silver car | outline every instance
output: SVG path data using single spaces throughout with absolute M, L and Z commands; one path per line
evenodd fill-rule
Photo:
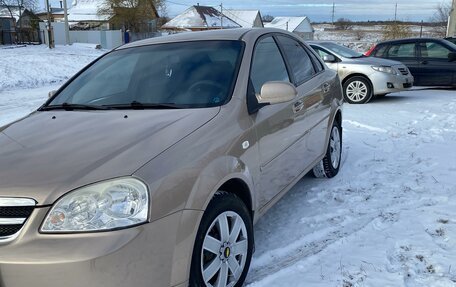
M 338 72 L 343 88 L 344 98 L 346 102 L 353 104 L 363 104 L 368 102 L 375 96 L 380 97 L 392 92 L 396 92 L 408 89 L 413 86 L 414 79 L 407 67 L 401 63 L 396 61 L 371 57 L 367 57 L 362 54 L 345 47 L 332 42 L 307 42 L 314 49 L 330 68 Z
M 63 86 L 36 112 L 0 129 L 0 287 L 80 287 L 160 287 L 241 286 L 247 274 L 254 246 L 253 224 L 310 170 L 319 177 L 333 177 L 339 172 L 342 146 L 342 92 L 338 74 L 327 68 L 311 48 L 291 33 L 273 29 L 235 29 L 188 33 L 139 41 L 117 48 L 89 65 Z

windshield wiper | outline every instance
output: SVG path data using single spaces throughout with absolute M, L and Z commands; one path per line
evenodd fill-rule
M 112 108 L 105 106 L 94 105 L 80 104 L 65 103 L 67 102 L 64 103 L 60 105 L 50 105 L 42 107 L 39 109 L 40 111 L 61 110 L 71 111 L 74 110 L 107 110 Z
M 184 106 L 175 104 L 176 103 L 143 103 L 136 101 L 134 101 L 129 104 L 123 104 L 109 105 L 110 108 L 121 109 L 133 109 L 137 110 L 150 109 L 180 109 L 184 108 Z

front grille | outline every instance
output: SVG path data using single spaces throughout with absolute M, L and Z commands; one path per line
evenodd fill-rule
M 398 68 L 398 69 L 402 75 L 408 75 L 409 73 L 408 69 L 403 67 L 402 67 Z
M 32 213 L 35 207 L 35 201 L 31 199 L 19 198 L 8 198 L 0 197 L 0 242 L 8 240 L 14 237 L 19 233 L 23 226 L 25 222 Z
M 34 209 L 34 207 L 32 206 L 25 206 L 19 207 L 13 206 L 15 207 L 0 207 L 0 218 L 21 218 L 30 216 L 30 215 Z
M 23 225 L 21 224 L 16 224 L 14 225 L 0 225 L 0 238 L 3 237 L 8 237 L 13 235 L 19 232 Z

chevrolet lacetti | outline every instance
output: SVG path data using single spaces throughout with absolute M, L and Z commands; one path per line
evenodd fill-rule
M 273 29 L 236 29 L 189 33 L 141 41 L 119 47 L 91 63 L 54 93 L 44 105 L 30 115 L 0 129 L 0 287 L 80 287 L 241 286 L 246 278 L 254 247 L 253 224 L 308 171 L 319 177 L 334 177 L 340 168 L 342 137 L 342 88 L 336 72 L 330 70 L 308 46 L 292 34 Z

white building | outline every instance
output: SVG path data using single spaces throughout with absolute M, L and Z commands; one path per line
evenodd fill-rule
M 305 40 L 314 40 L 314 30 L 308 17 L 275 17 L 272 22 L 265 24 L 265 27 L 272 28 L 276 28 L 292 32 L 296 34 Z
M 240 25 L 244 28 L 252 28 L 256 27 L 260 28 L 264 27 L 260 11 L 258 10 L 246 10 L 228 9 L 224 9 L 222 13 Z

